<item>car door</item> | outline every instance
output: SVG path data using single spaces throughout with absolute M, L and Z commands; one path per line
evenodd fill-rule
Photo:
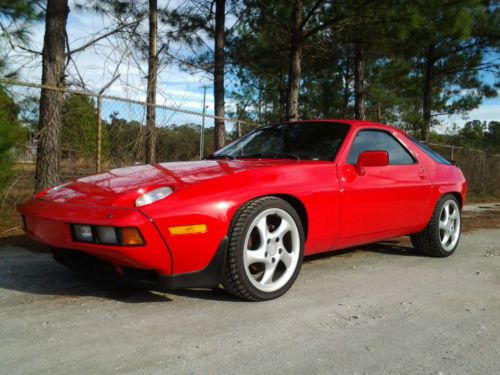
M 377 236 L 383 238 L 384 233 L 408 230 L 416 225 L 423 216 L 431 193 L 431 182 L 424 167 L 396 137 L 397 133 L 389 130 L 369 128 L 360 128 L 339 163 L 339 169 L 341 192 L 341 202 L 342 208 L 340 238 L 347 238 L 370 235 L 376 240 Z M 387 151 L 389 156 L 389 164 L 385 166 L 364 168 L 365 173 L 361 174 L 356 171 L 355 165 L 360 154 L 365 151 L 375 151 L 378 150 Z

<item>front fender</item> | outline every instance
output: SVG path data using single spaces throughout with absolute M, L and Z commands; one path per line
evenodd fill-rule
M 285 168 L 267 168 L 232 174 L 190 186 L 173 194 L 164 200 L 141 208 L 144 213 L 153 219 L 164 236 L 173 256 L 173 275 L 200 271 L 206 268 L 215 255 L 223 238 L 228 235 L 230 223 L 237 210 L 245 203 L 259 197 L 271 195 L 288 195 L 296 198 L 305 206 L 309 225 L 309 232 L 305 250 L 306 254 L 331 249 L 335 240 L 340 221 L 338 183 L 335 165 L 328 161 L 303 164 L 289 165 Z M 189 226 L 203 224 L 207 227 L 206 233 L 171 235 L 170 227 Z

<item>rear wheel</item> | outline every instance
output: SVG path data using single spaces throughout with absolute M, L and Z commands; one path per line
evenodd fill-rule
M 435 208 L 434 212 L 428 225 L 420 232 L 411 236 L 411 240 L 414 247 L 425 255 L 436 257 L 446 257 L 452 254 L 458 245 L 461 231 L 461 215 L 459 202 L 455 196 L 451 194 L 445 194 L 438 202 Z
M 301 221 L 295 210 L 285 201 L 276 197 L 262 197 L 254 200 L 244 205 L 238 212 L 233 221 L 229 239 L 228 255 L 223 278 L 223 284 L 226 290 L 239 297 L 249 300 L 257 301 L 273 299 L 282 295 L 291 287 L 297 277 L 300 270 L 303 258 L 304 242 L 304 235 Z

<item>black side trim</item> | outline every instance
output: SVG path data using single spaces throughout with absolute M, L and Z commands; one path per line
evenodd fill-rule
M 228 239 L 226 235 L 221 242 L 214 256 L 206 268 L 200 271 L 196 272 L 171 276 L 159 276 L 159 282 L 162 289 L 170 290 L 188 288 L 202 288 L 217 287 L 221 281 L 224 269 L 228 244 Z

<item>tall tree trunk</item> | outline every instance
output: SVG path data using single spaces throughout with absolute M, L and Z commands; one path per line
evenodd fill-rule
M 279 79 L 278 96 L 278 102 L 276 108 L 277 108 L 276 115 L 279 120 L 280 121 L 284 121 L 287 119 L 286 116 L 286 106 L 288 94 L 288 89 L 287 84 L 288 86 L 287 76 L 283 74 L 284 75 L 280 75 Z
M 155 163 L 156 147 L 156 91 L 158 68 L 157 41 L 157 0 L 149 0 L 149 46 L 148 69 L 147 94 L 146 132 L 145 137 L 145 155 L 146 163 Z
M 39 113 L 39 129 L 37 151 L 37 158 L 35 178 L 35 191 L 39 191 L 60 183 L 60 156 L 62 121 L 62 108 L 65 94 L 61 91 L 50 90 L 45 88 L 41 90 Z M 69 9 L 67 0 L 48 0 L 46 8 L 46 19 L 44 41 L 42 56 L 42 84 L 44 85 L 63 88 L 64 84 L 65 58 L 65 44 L 66 26 Z
M 301 73 L 303 39 L 302 31 L 303 15 L 303 0 L 294 0 L 291 18 L 291 36 L 289 56 L 288 90 L 287 94 L 286 109 L 285 115 L 287 120 L 297 120 L 299 117 L 299 97 Z
M 423 105 L 422 110 L 423 120 L 421 128 L 420 136 L 423 141 L 428 141 L 429 133 L 431 122 L 432 101 L 433 81 L 434 52 L 434 46 L 430 45 L 427 52 L 424 78 L 423 99 Z
M 355 118 L 359 120 L 366 120 L 366 115 L 365 100 L 366 94 L 364 84 L 365 64 L 365 60 L 364 49 L 361 43 L 356 43 L 355 49 L 354 64 L 354 79 L 355 101 Z
M 262 124 L 262 91 L 263 91 L 262 87 L 262 83 L 263 82 L 259 81 L 258 86 L 258 119 L 257 123 L 260 124 Z
M 343 101 L 343 118 L 348 118 L 348 114 L 350 95 L 351 97 L 350 88 L 351 77 L 350 66 L 350 60 L 348 56 L 347 56 L 344 74 Z
M 215 12 L 215 50 L 214 73 L 214 102 L 215 116 L 220 117 L 215 119 L 214 126 L 214 132 L 215 150 L 219 149 L 223 147 L 225 143 L 225 126 L 223 118 L 224 116 L 224 98 L 225 94 L 224 83 L 224 63 L 225 25 L 225 0 L 215 0 L 216 9 Z

